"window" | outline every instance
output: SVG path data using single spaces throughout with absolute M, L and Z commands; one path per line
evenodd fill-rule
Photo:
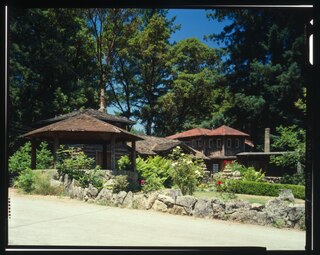
M 217 139 L 217 148 L 221 148 L 221 139 Z
M 212 148 L 213 148 L 213 140 L 211 139 L 209 139 L 209 146 L 207 147 Z
M 232 146 L 232 142 L 230 138 L 228 138 L 227 141 L 227 148 L 231 148 Z
M 215 163 L 212 165 L 212 172 L 215 173 L 219 172 L 219 164 Z
M 196 146 L 196 140 L 192 140 L 192 147 L 195 148 Z
M 200 138 L 198 141 L 198 147 L 202 147 L 202 140 Z
M 235 148 L 239 148 L 240 146 L 240 142 L 238 138 L 236 138 L 235 141 Z

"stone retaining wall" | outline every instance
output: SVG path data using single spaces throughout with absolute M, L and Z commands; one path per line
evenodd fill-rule
M 161 212 L 179 215 L 185 215 L 203 218 L 224 220 L 228 220 L 245 223 L 272 226 L 282 228 L 286 228 L 305 229 L 305 208 L 303 204 L 294 204 L 294 198 L 291 192 L 285 191 L 276 198 L 269 201 L 264 205 L 255 203 L 251 204 L 248 202 L 239 200 L 226 202 L 215 198 L 211 199 L 201 198 L 197 198 L 193 196 L 183 196 L 180 190 L 174 190 L 170 189 L 149 193 L 135 193 L 122 191 L 118 193 L 112 193 L 112 189 L 104 188 L 100 191 L 91 185 L 87 188 L 82 188 L 76 185 L 74 180 L 64 179 L 64 186 L 66 194 L 73 198 L 79 199 L 91 203 L 128 208 L 146 210 L 153 210 Z

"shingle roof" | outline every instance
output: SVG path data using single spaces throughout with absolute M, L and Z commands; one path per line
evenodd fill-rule
M 141 140 L 141 138 L 127 131 L 108 123 L 86 114 L 77 114 L 77 115 L 67 118 L 46 126 L 37 129 L 27 133 L 22 136 L 26 138 L 39 137 L 52 137 L 56 134 L 62 135 L 66 138 L 71 137 L 80 141 L 84 140 L 84 136 L 89 136 L 91 137 L 96 136 L 96 139 L 99 139 L 99 135 L 106 134 L 115 134 L 124 138 L 128 138 L 128 140 Z M 77 137 L 75 138 L 74 134 L 77 134 Z
M 245 133 L 238 130 L 237 130 L 225 125 L 223 125 L 218 128 L 211 131 L 210 132 L 208 135 L 211 136 L 245 136 L 249 137 L 249 135 Z
M 179 133 L 166 137 L 170 139 L 175 139 L 189 137 L 203 136 L 207 136 L 211 131 L 211 130 L 203 128 L 196 128 L 189 130 Z
M 35 125 L 39 126 L 40 125 L 46 125 L 52 123 L 69 118 L 75 116 L 82 114 L 85 114 L 96 118 L 103 121 L 112 122 L 118 122 L 133 125 L 131 124 L 135 124 L 135 122 L 125 117 L 117 116 L 106 113 L 104 113 L 94 109 L 88 108 L 88 109 L 73 111 L 73 112 L 57 116 L 53 118 L 48 119 L 37 122 Z

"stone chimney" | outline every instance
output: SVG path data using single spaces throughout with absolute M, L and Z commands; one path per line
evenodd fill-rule
M 98 111 L 102 112 L 106 112 L 106 108 L 105 97 L 105 89 L 102 88 L 100 92 L 100 107 Z
M 265 128 L 265 132 L 264 147 L 264 152 L 270 152 L 270 128 Z

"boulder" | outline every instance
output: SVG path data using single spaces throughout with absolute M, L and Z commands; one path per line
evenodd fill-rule
M 146 208 L 148 211 L 151 207 L 152 208 L 153 205 L 159 194 L 159 192 L 157 191 L 153 192 L 148 195 L 147 201 Z
M 172 207 L 175 202 L 173 198 L 172 197 L 161 194 L 159 194 L 157 198 L 157 200 L 161 201 L 162 202 L 167 206 Z
M 195 203 L 194 208 L 192 214 L 197 217 L 204 217 L 209 218 L 213 216 L 213 212 L 212 208 L 211 201 L 206 199 L 201 198 Z
M 181 190 L 177 189 L 178 190 L 172 189 L 167 189 L 163 191 L 163 195 L 171 197 L 175 202 L 177 200 L 175 199 L 179 196 L 182 196 Z
M 175 205 L 171 208 L 170 208 L 168 212 L 172 214 L 179 215 L 187 215 L 187 213 L 184 207 L 176 205 Z
M 251 205 L 251 206 L 250 210 L 261 211 L 265 208 L 265 206 L 259 203 L 254 203 L 252 204 Z
M 128 208 L 132 208 L 133 200 L 133 193 L 130 191 L 129 191 L 123 201 L 122 206 L 123 207 Z
M 123 191 L 118 192 L 120 193 L 114 194 L 113 195 L 112 199 L 114 204 L 117 206 L 121 206 L 127 194 L 127 192 Z
M 89 184 L 88 191 L 87 190 L 87 195 L 91 198 L 95 198 L 98 194 L 98 189 L 96 188 L 91 184 Z
M 287 216 L 289 220 L 295 224 L 297 222 L 303 217 L 305 216 L 305 206 L 302 204 L 297 204 L 295 205 L 289 205 L 287 209 Z
M 288 189 L 281 189 L 279 194 L 278 198 L 285 201 L 294 202 L 294 198 L 295 200 L 294 196 L 292 192 L 292 190 Z
M 197 200 L 196 198 L 192 196 L 187 195 L 185 196 L 178 196 L 176 200 L 176 205 L 183 206 L 186 212 L 190 215 Z
M 213 218 L 218 219 L 226 219 L 225 208 L 225 203 L 218 199 L 213 199 L 211 200 L 212 206 Z
M 132 207 L 132 208 L 137 209 L 141 209 L 145 210 L 147 207 L 147 199 L 145 195 L 143 194 L 136 194 L 133 196 Z
M 156 200 L 153 205 L 151 209 L 156 210 L 154 211 L 167 212 L 168 210 L 167 205 L 164 203 L 158 200 Z
M 95 199 L 97 201 L 99 201 L 100 200 L 105 202 L 113 200 L 112 199 L 112 191 L 106 188 L 103 188 L 99 193 Z
M 246 210 L 251 208 L 251 207 L 250 203 L 245 201 L 238 200 L 236 201 L 232 201 L 226 202 L 225 207 L 225 211 L 227 214 L 231 214 L 237 211 L 241 211 Z

